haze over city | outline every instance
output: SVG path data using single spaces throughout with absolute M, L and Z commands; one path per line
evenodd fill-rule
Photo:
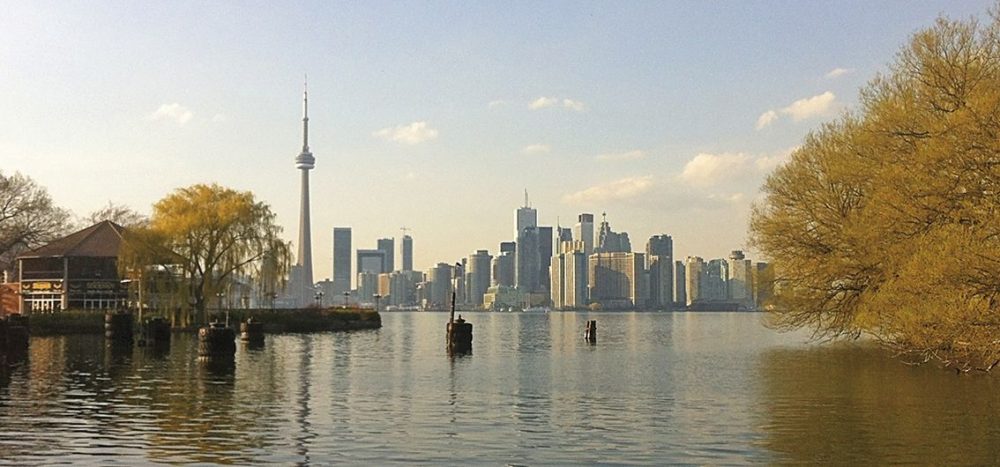
M 148 214 L 150 205 L 177 187 L 208 181 L 251 192 L 274 209 L 289 241 L 298 235 L 298 174 L 293 162 L 301 147 L 301 92 L 306 73 L 310 94 L 310 144 L 317 163 L 311 174 L 313 264 L 317 281 L 330 276 L 332 227 L 351 226 L 355 248 L 374 248 L 377 237 L 400 237 L 405 225 L 414 239 L 415 270 L 454 260 L 513 238 L 514 213 L 527 189 L 541 224 L 571 226 L 580 212 L 605 213 L 616 230 L 628 232 L 637 246 L 654 233 L 674 236 L 675 256 L 724 257 L 731 249 L 745 249 L 746 219 L 763 177 L 792 151 L 810 130 L 856 105 L 858 88 L 877 74 L 911 33 L 943 13 L 955 19 L 984 14 L 991 2 L 965 2 L 743 3 L 469 4 L 415 3 L 212 5 L 193 3 L 12 4 L 0 18 L 0 168 L 29 175 L 52 194 L 55 203 L 83 216 L 113 201 Z

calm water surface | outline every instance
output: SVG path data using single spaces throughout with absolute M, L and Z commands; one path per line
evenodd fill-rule
M 779 334 L 762 326 L 759 314 L 713 313 L 467 313 L 475 327 L 474 354 L 450 359 L 444 351 L 445 313 L 384 313 L 381 331 L 268 336 L 263 350 L 238 349 L 235 365 L 209 366 L 196 361 L 196 337 L 175 334 L 169 354 L 139 348 L 124 352 L 106 348 L 101 336 L 33 337 L 28 360 L 12 366 L 0 380 L 0 462 L 22 465 L 61 462 L 96 464 L 200 463 L 433 464 L 646 464 L 843 463 L 1000 464 L 1000 386 L 995 375 L 957 376 L 933 367 L 909 367 L 866 345 L 810 345 L 803 333 Z M 600 341 L 592 346 L 580 338 L 587 319 L 598 319 Z

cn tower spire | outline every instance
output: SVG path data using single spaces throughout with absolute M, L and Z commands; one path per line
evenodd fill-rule
M 303 104 L 303 148 L 302 153 L 309 153 L 308 136 L 308 98 L 307 77 L 304 83 Z

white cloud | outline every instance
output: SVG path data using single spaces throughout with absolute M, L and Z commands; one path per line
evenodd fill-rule
M 546 144 L 533 144 L 525 147 L 521 150 L 525 154 L 532 155 L 545 154 L 551 152 L 551 147 Z
M 226 122 L 228 119 L 224 114 L 218 113 L 212 117 L 211 121 L 217 123 L 219 123 Z
M 559 106 L 575 111 L 580 112 L 585 110 L 586 106 L 583 102 L 568 98 L 548 97 L 542 96 L 529 103 L 528 108 L 532 110 L 536 110 L 550 107 Z
M 633 160 L 645 158 L 646 154 L 643 150 L 634 150 L 620 153 L 607 153 L 596 156 L 596 159 L 602 161 L 610 161 Z
M 623 179 L 603 184 L 593 186 L 584 190 L 562 196 L 562 202 L 569 204 L 590 204 L 629 199 L 634 198 L 650 190 L 653 186 L 653 176 L 638 176 Z
M 728 153 L 718 154 L 700 153 L 687 162 L 680 176 L 683 181 L 693 186 L 710 186 L 737 176 L 745 171 L 750 160 L 748 156 L 742 153 Z
M 828 79 L 834 79 L 847 74 L 848 74 L 854 71 L 851 69 L 843 68 L 835 68 L 826 74 L 825 77 Z
M 184 125 L 193 118 L 193 114 L 190 110 L 175 102 L 171 104 L 163 104 L 146 118 L 153 121 L 164 120 L 173 121 L 180 125 Z
M 538 98 L 530 103 L 528 107 L 533 110 L 535 110 L 550 107 L 558 104 L 559 100 L 558 98 L 546 97 L 543 96 Z
M 793 121 L 800 121 L 809 118 L 824 115 L 830 112 L 834 105 L 836 100 L 835 96 L 832 92 L 828 91 L 822 94 L 797 100 L 791 104 L 779 110 L 769 110 L 760 115 L 756 124 L 756 129 L 760 130 L 768 126 L 776 121 L 780 115 L 786 115 L 791 117 Z
M 488 109 L 492 109 L 497 107 L 506 105 L 506 102 L 503 100 L 494 100 L 488 103 Z
M 782 110 L 782 112 L 791 116 L 794 121 L 799 121 L 808 118 L 825 114 L 829 111 L 835 100 L 835 95 L 831 92 L 827 91 L 825 93 L 811 97 L 798 100 Z
M 570 99 L 563 99 L 563 107 L 579 112 L 585 110 L 585 104 L 582 102 Z
M 374 136 L 389 140 L 411 145 L 419 144 L 419 143 L 437 138 L 438 134 L 438 130 L 431 128 L 425 121 L 411 122 L 410 124 L 384 128 L 372 133 Z
M 760 130 L 766 127 L 772 123 L 777 120 L 778 116 L 777 112 L 773 110 L 770 110 L 762 114 L 761 114 L 757 121 L 756 125 L 756 129 Z

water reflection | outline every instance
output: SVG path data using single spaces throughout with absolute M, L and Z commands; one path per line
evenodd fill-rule
M 839 345 L 806 349 L 776 349 L 761 353 L 756 369 L 759 376 L 758 396 L 762 405 L 760 427 L 766 435 L 762 445 L 778 454 L 783 463 L 888 464 L 997 465 L 1000 461 L 1000 389 L 994 376 L 958 376 L 931 365 L 916 367 L 904 365 L 871 345 Z

